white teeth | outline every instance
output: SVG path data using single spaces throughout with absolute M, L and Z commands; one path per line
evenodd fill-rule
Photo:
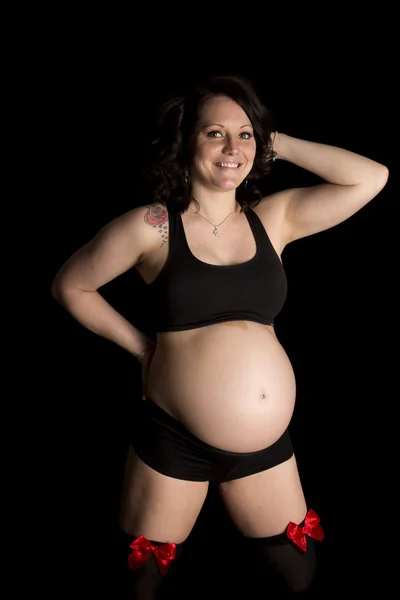
M 233 168 L 237 168 L 239 165 L 239 163 L 216 163 L 215 162 L 216 166 L 222 167 Z

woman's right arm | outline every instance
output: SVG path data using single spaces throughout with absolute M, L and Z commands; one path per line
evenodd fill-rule
M 85 328 L 113 342 L 137 357 L 149 346 L 151 340 L 130 323 L 107 302 L 97 290 L 104 285 L 140 262 L 146 254 L 154 248 L 158 240 L 156 229 L 145 223 L 145 215 L 149 207 L 138 207 L 116 218 L 101 229 L 94 238 L 78 250 L 63 264 L 53 280 L 51 287 L 52 296 Z

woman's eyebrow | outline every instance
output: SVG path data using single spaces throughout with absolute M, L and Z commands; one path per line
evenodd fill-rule
M 221 124 L 215 123 L 211 123 L 213 124 L 208 124 L 203 126 L 203 128 L 206 128 L 212 126 L 217 126 L 223 128 L 225 128 L 225 126 Z M 241 129 L 245 127 L 251 127 L 253 126 L 249 123 L 247 124 L 243 124 L 245 125 L 240 126 L 240 130 Z

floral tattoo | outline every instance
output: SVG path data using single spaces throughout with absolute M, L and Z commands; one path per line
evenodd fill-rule
M 167 224 L 168 218 L 168 212 L 166 208 L 162 206 L 156 205 L 148 205 L 144 218 L 145 223 L 152 226 L 158 230 L 161 236 L 161 248 L 165 245 L 168 238 L 168 228 Z

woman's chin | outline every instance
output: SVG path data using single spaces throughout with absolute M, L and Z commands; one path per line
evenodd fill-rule
M 222 180 L 217 183 L 218 187 L 224 189 L 229 190 L 237 188 L 240 184 L 242 182 L 232 178 L 233 179 L 228 179 Z

